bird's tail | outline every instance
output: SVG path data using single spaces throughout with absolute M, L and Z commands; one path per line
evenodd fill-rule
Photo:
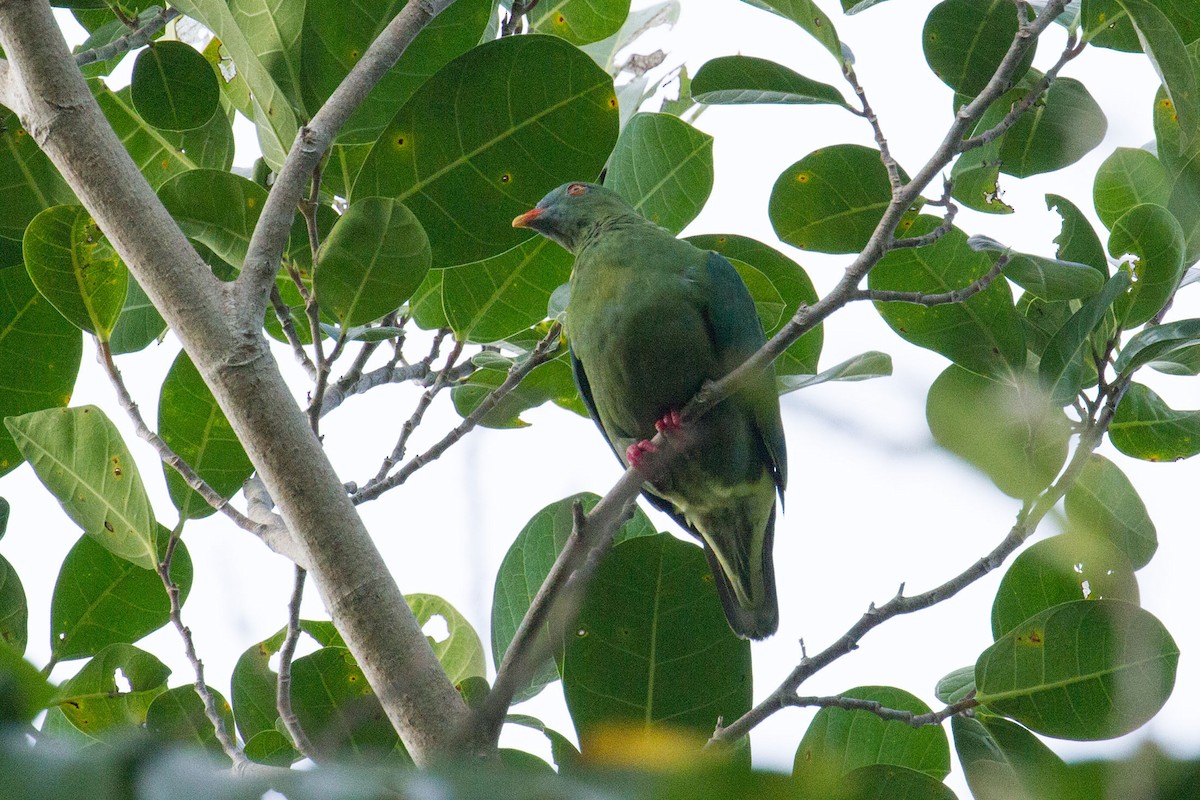
M 755 524 L 745 505 L 724 519 L 708 519 L 702 534 L 705 550 L 725 613 L 732 630 L 741 638 L 759 640 L 774 634 L 778 626 L 778 609 L 772 555 L 776 508 L 773 503 L 765 525 Z

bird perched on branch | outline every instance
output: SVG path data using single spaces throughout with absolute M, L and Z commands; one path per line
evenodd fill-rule
M 744 387 L 680 431 L 680 411 L 705 383 L 721 378 L 765 344 L 765 336 L 749 292 L 729 261 L 717 253 L 700 249 L 646 220 L 611 189 L 588 183 L 566 183 L 511 223 L 547 236 L 575 255 L 566 323 L 575 378 L 586 408 L 622 464 L 636 466 L 654 447 L 650 441 L 656 430 L 680 437 L 685 450 L 664 475 L 642 489 L 651 504 L 669 514 L 703 544 L 730 627 L 742 638 L 762 639 L 777 631 L 778 613 L 772 557 L 776 502 L 786 484 L 786 453 L 773 367 L 754 376 Z

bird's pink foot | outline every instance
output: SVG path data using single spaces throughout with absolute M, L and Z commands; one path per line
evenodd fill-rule
M 628 446 L 626 450 L 626 458 L 629 464 L 635 468 L 639 468 L 647 454 L 657 452 L 657 448 L 650 440 L 642 440 Z
M 655 423 L 656 429 L 660 432 L 666 433 L 679 430 L 683 424 L 682 416 L 678 410 L 671 410 Z

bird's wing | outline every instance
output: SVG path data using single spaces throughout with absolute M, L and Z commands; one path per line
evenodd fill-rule
M 752 297 L 733 265 L 723 255 L 710 251 L 705 261 L 702 282 L 707 288 L 703 295 L 705 305 L 704 312 L 716 352 L 723 369 L 730 371 L 762 347 L 766 340 Z M 753 414 L 756 427 L 772 463 L 775 482 L 781 494 L 786 485 L 786 447 L 774 379 L 773 371 L 766 371 L 739 394 Z

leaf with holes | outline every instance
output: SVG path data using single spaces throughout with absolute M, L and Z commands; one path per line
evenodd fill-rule
M 636 211 L 654 223 L 678 234 L 699 214 L 711 191 L 713 182 L 712 137 L 670 114 L 637 113 L 633 116 L 622 130 L 608 163 L 605 184 L 626 199 Z
M 1103 247 L 1093 228 L 1081 211 L 1070 201 L 1060 195 L 1047 194 L 1045 198 L 1048 209 L 1056 210 L 1062 221 L 1059 235 L 1053 240 L 1057 246 L 1056 257 L 1060 260 L 1087 264 L 1107 278 L 1108 266 Z
M 1142 204 L 1131 208 L 1113 224 L 1108 243 L 1108 253 L 1117 259 L 1129 254 L 1134 257 L 1131 266 L 1134 277 L 1131 304 L 1122 322 L 1124 327 L 1129 328 L 1149 321 L 1160 311 L 1178 286 L 1186 266 L 1184 260 L 1185 242 L 1183 230 L 1172 214 L 1160 205 Z
M 56 206 L 42 212 L 30 222 L 23 239 L 23 255 L 26 268 L 38 291 L 49 300 L 66 319 L 104 341 L 108 340 L 125 301 L 128 279 L 128 270 L 104 237 L 87 211 L 80 206 Z
M 350 200 L 368 196 L 394 197 L 414 213 L 430 237 L 434 267 L 449 267 L 494 256 L 529 238 L 529 232 L 511 228 L 512 218 L 534 206 L 550 190 L 567 181 L 598 175 L 616 139 L 618 110 L 611 79 L 582 52 L 555 36 L 508 37 L 480 45 L 446 65 L 423 85 L 401 109 L 380 136 L 357 177 Z M 509 80 L 515 69 L 522 75 L 519 83 Z M 553 160 L 533 155 L 554 152 Z
M 407 594 L 405 599 L 423 629 L 434 617 L 440 617 L 444 622 L 448 631 L 446 638 L 440 640 L 427 634 L 434 652 L 451 682 L 456 684 L 472 677 L 486 677 L 486 666 L 483 647 L 477 634 L 468 620 L 443 598 L 429 594 Z
M 145 723 L 147 711 L 154 698 L 166 690 L 166 683 L 171 670 L 153 655 L 128 644 L 114 644 L 105 648 L 84 665 L 75 676 L 59 687 L 55 700 L 69 724 L 80 731 L 103 741 L 116 740 L 133 735 Z

